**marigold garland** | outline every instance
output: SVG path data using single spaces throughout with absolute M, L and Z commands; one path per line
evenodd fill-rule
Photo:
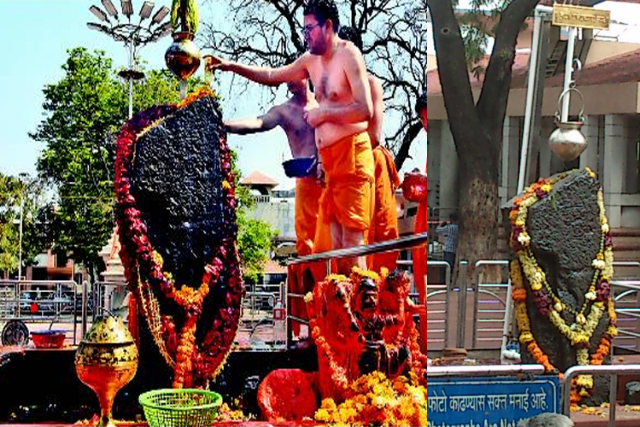
M 524 195 L 516 200 L 509 214 L 512 225 L 510 244 L 518 258 L 511 262 L 512 296 L 515 306 L 517 326 L 520 332 L 519 341 L 525 346 L 536 362 L 544 366 L 547 372 L 556 373 L 557 369 L 551 364 L 548 356 L 541 350 L 532 334 L 526 307 L 528 292 L 524 285 L 523 270 L 529 284 L 529 290 L 539 313 L 548 318 L 576 349 L 578 365 L 600 365 L 609 354 L 612 340 L 617 334 L 615 309 L 610 293 L 609 281 L 613 275 L 613 262 L 612 241 L 609 226 L 606 218 L 602 189 L 598 190 L 599 219 L 601 228 L 600 248 L 592 263 L 595 271 L 591 284 L 585 296 L 585 301 L 578 311 L 566 306 L 555 293 L 547 281 L 544 273 L 537 263 L 530 247 L 531 239 L 526 230 L 528 208 L 538 201 L 547 197 L 556 183 L 570 174 L 564 173 L 550 179 L 542 179 L 525 190 Z M 575 405 L 584 397 L 594 393 L 592 376 L 582 375 L 575 380 L 572 389 L 571 404 Z M 589 343 L 606 309 L 609 316 L 609 325 L 595 353 L 589 358 Z M 565 310 L 575 316 L 575 322 L 570 327 L 559 313 Z M 595 174 L 587 168 L 588 173 L 595 179 Z
M 211 262 L 205 266 L 202 280 L 198 289 L 185 285 L 178 289 L 170 273 L 163 271 L 162 257 L 153 248 L 146 234 L 147 230 L 131 190 L 130 171 L 137 139 L 154 124 L 198 99 L 215 96 L 210 90 L 200 89 L 178 105 L 155 107 L 138 114 L 125 124 L 118 138 L 117 147 L 115 188 L 117 199 L 116 215 L 121 239 L 121 256 L 130 288 L 140 303 L 154 340 L 168 364 L 174 367 L 174 387 L 192 386 L 195 374 L 202 380 L 214 378 L 224 364 L 234 338 L 238 323 L 240 302 L 244 291 L 239 268 L 239 259 L 236 244 L 237 228 L 235 224 L 235 213 L 236 203 L 234 187 L 230 183 L 235 182 L 232 170 L 230 151 L 226 144 L 226 136 L 222 134 L 220 140 L 220 155 L 224 194 L 223 203 L 227 223 L 225 238 Z M 213 317 L 213 322 L 207 330 L 201 343 L 196 342 L 197 321 L 201 318 L 203 302 L 223 274 L 227 285 L 223 301 Z M 176 338 L 175 318 L 161 314 L 156 291 L 165 298 L 172 300 L 182 309 L 184 317 L 181 330 Z
M 337 405 L 333 399 L 329 398 L 323 400 L 314 417 L 316 421 L 343 426 L 371 426 L 400 427 L 427 426 L 427 388 L 419 384 L 418 378 L 412 372 L 409 378 L 401 376 L 390 381 L 382 372 L 374 372 L 357 379 L 349 388 L 350 396 L 343 402 Z

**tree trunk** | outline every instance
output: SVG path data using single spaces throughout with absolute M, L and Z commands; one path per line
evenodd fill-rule
M 460 152 L 460 189 L 459 208 L 460 212 L 458 256 L 458 262 L 464 260 L 468 262 L 467 281 L 471 285 L 474 275 L 476 261 L 494 259 L 497 252 L 498 218 L 499 209 L 497 161 L 494 156 L 484 156 L 476 152 L 493 143 L 487 136 L 476 141 L 476 148 L 468 152 Z M 483 131 L 479 129 L 476 135 L 482 135 Z

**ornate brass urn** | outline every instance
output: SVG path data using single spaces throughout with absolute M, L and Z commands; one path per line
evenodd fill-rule
M 81 381 L 92 389 L 98 397 L 101 409 L 99 427 L 115 427 L 112 417 L 112 408 L 114 399 L 119 390 L 132 380 L 137 371 L 138 363 L 138 351 L 133 338 L 121 318 L 116 316 L 106 316 L 96 320 L 80 344 L 76 354 L 75 363 L 77 375 Z
M 175 33 L 172 35 L 174 42 L 168 49 L 165 54 L 165 61 L 167 66 L 182 82 L 189 78 L 198 69 L 201 61 L 201 54 L 197 45 L 193 42 L 194 38 L 194 34 L 189 32 L 184 31 Z

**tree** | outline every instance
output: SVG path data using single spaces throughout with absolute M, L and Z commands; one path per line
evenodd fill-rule
M 0 174 L 0 271 L 5 278 L 12 273 L 18 272 L 21 250 L 23 265 L 29 265 L 34 263 L 36 255 L 41 252 L 44 245 L 41 235 L 41 229 L 38 219 L 43 187 L 38 180 L 28 176 L 13 177 Z M 20 222 L 22 222 L 22 245 L 20 241 Z
M 278 233 L 271 225 L 263 221 L 254 219 L 249 217 L 249 213 L 255 204 L 254 200 L 251 198 L 249 186 L 239 185 L 243 174 L 237 166 L 237 153 L 232 151 L 232 159 L 235 177 L 236 193 L 236 197 L 238 200 L 237 216 L 238 228 L 238 247 L 243 275 L 243 278 L 246 283 L 257 283 L 260 278 L 264 273 L 264 267 L 269 259 L 270 253 L 274 248 L 274 239 Z
M 491 30 L 494 37 L 494 44 L 484 76 L 480 97 L 475 102 L 471 88 L 468 65 L 468 52 L 465 48 L 464 35 L 454 8 L 455 4 L 452 0 L 426 0 L 426 4 L 431 15 L 439 75 L 446 109 L 459 160 L 460 180 L 459 206 L 461 218 L 460 239 L 458 249 L 458 258 L 469 260 L 470 276 L 476 260 L 493 258 L 497 251 L 498 219 L 498 174 L 500 147 L 508 98 L 510 90 L 517 37 L 527 17 L 531 15 L 540 0 L 511 0 L 495 11 L 494 15 L 499 18 L 495 31 Z M 489 4 L 483 0 L 471 0 L 474 8 Z
M 274 247 L 273 241 L 277 234 L 268 223 L 261 220 L 252 219 L 248 218 L 246 208 L 238 210 L 238 224 L 239 228 L 238 239 L 238 244 L 242 266 L 243 276 L 246 283 L 257 283 L 264 272 L 264 267 L 269 258 L 269 253 Z
M 62 67 L 66 75 L 58 82 L 44 87 L 45 100 L 43 107 L 46 116 L 34 133 L 30 134 L 31 138 L 46 145 L 37 163 L 39 175 L 57 190 L 55 206 L 50 209 L 52 216 L 51 224 L 55 250 L 69 255 L 86 266 L 89 274 L 95 277 L 94 267 L 100 265 L 99 251 L 106 243 L 114 228 L 113 209 L 114 204 L 113 173 L 115 154 L 115 138 L 120 128 L 127 118 L 128 102 L 127 88 L 117 77 L 111 61 L 101 50 L 91 53 L 85 48 L 79 47 L 69 51 L 67 60 Z M 154 105 L 179 102 L 179 82 L 167 72 L 153 70 L 148 72 L 146 79 L 136 86 L 134 92 L 134 111 L 140 111 Z M 200 84 L 197 80 L 191 79 L 191 85 Z
M 427 27 L 425 8 L 414 0 L 337 0 L 338 5 L 342 12 L 341 23 L 357 29 L 363 36 L 365 58 L 370 72 L 378 77 L 383 83 L 385 96 L 387 145 L 396 153 L 396 164 L 399 170 L 408 156 L 410 147 L 422 127 L 413 110 L 413 106 L 423 87 L 426 87 Z M 252 0 L 207 0 L 219 16 L 225 16 L 225 22 L 233 22 L 234 26 L 220 25 L 216 22 L 204 23 L 200 33 L 204 35 L 204 46 L 213 49 L 220 54 L 237 61 L 272 66 L 279 66 L 298 56 L 306 50 L 302 34 L 302 13 L 304 0 L 273 0 L 257 2 Z M 246 82 L 238 78 L 235 90 L 246 91 Z

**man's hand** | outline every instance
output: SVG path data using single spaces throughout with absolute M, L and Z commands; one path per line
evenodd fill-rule
M 210 71 L 219 70 L 224 71 L 228 70 L 230 62 L 214 55 L 204 55 L 205 67 L 205 71 Z
M 325 173 L 321 163 L 316 164 L 316 177 L 322 187 L 326 186 L 325 185 Z
M 321 108 L 316 108 L 305 111 L 304 116 L 303 116 L 305 120 L 311 127 L 315 128 L 325 121 L 323 111 Z

